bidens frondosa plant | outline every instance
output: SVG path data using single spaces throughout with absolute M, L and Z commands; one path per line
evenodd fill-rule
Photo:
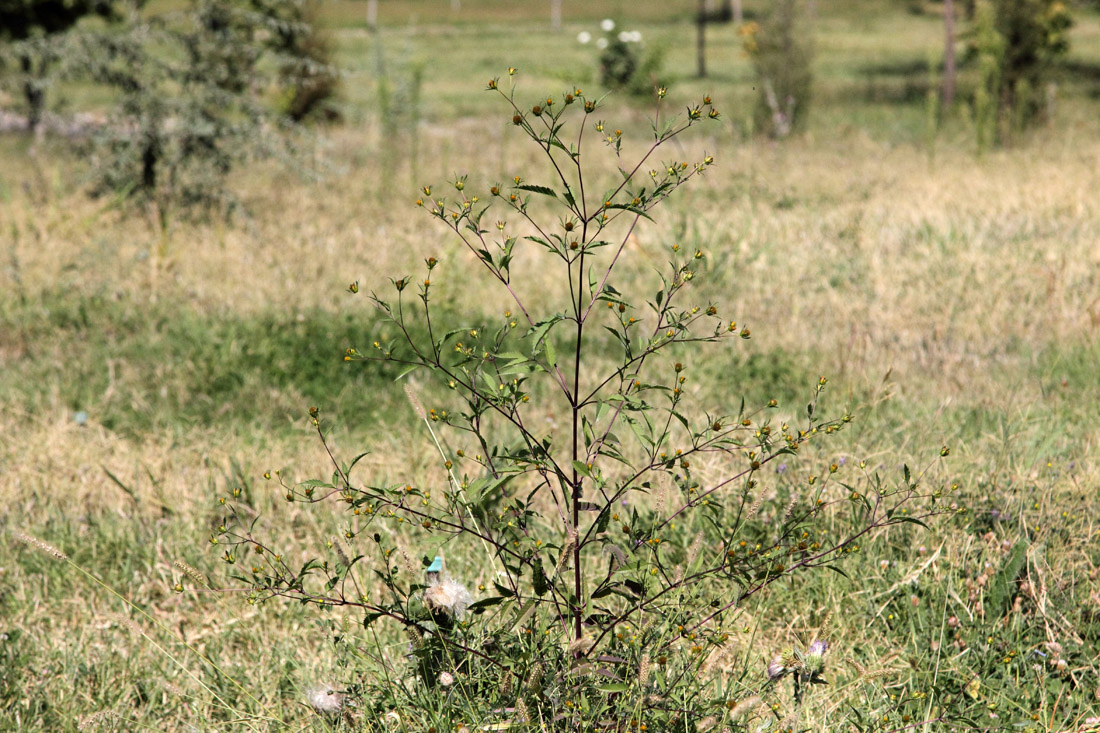
M 783 579 L 837 563 L 876 529 L 936 512 L 937 498 L 922 494 L 914 477 L 889 490 L 868 472 L 858 487 L 839 487 L 833 465 L 806 484 L 783 483 L 786 496 L 773 496 L 779 458 L 795 456 L 806 442 L 841 431 L 851 418 L 823 419 L 817 410 L 828 380 L 813 385 L 810 403 L 786 414 L 775 400 L 760 406 L 691 406 L 687 377 L 709 347 L 750 339 L 750 330 L 694 292 L 706 273 L 706 252 L 676 245 L 655 286 L 633 287 L 646 277 L 628 266 L 630 234 L 669 196 L 709 170 L 714 159 L 663 158 L 669 142 L 720 116 L 708 97 L 670 119 L 662 109 L 667 92 L 659 88 L 651 139 L 635 161 L 626 159 L 623 132 L 599 120 L 601 102 L 578 89 L 520 104 L 509 71 L 508 81 L 490 80 L 488 90 L 501 97 L 515 130 L 540 150 L 547 166 L 534 181 L 521 176 L 476 189 L 463 175 L 446 186 L 424 186 L 416 204 L 469 248 L 482 273 L 511 303 L 502 318 L 441 325 L 434 295 L 448 270 L 432 256 L 420 275 L 392 279 L 392 296 L 371 295 L 391 335 L 347 352 L 347 361 L 392 362 L 422 382 L 407 392 L 425 428 L 425 448 L 438 457 L 439 483 L 380 485 L 358 475 L 357 462 L 333 459 L 333 478 L 295 483 L 278 476 L 288 503 L 344 506 L 339 535 L 322 557 L 292 567 L 288 551 L 261 536 L 253 516 L 232 508 L 215 542 L 258 601 L 277 596 L 354 614 L 365 629 L 334 634 L 350 665 L 341 698 L 365 726 L 401 725 L 410 730 L 694 730 L 697 723 L 751 721 L 756 708 L 776 717 L 782 677 L 822 683 L 824 640 L 773 675 L 767 665 L 775 650 L 757 647 L 742 604 Z M 837 511 L 859 516 L 859 529 L 843 535 L 820 530 Z M 318 409 L 309 412 L 326 451 L 333 456 Z M 905 515 L 901 508 L 919 497 L 932 501 Z M 537 280 L 523 284 L 532 260 L 539 261 Z

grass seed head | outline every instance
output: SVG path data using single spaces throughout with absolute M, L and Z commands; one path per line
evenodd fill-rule
M 21 532 L 16 534 L 17 539 L 40 551 L 60 560 L 69 560 L 68 556 L 63 552 L 54 546 L 30 535 Z

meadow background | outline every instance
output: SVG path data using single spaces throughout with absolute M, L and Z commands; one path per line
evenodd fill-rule
M 230 589 L 209 538 L 224 514 L 218 498 L 239 487 L 265 524 L 321 550 L 343 528 L 341 514 L 287 507 L 265 470 L 304 480 L 332 472 L 306 414 L 316 404 L 332 426 L 332 443 L 347 456 L 369 449 L 364 465 L 374 476 L 430 484 L 444 479 L 430 443 L 391 370 L 342 361 L 348 346 L 365 347 L 379 335 L 376 311 L 349 284 L 371 292 L 437 258 L 446 266 L 438 287 L 458 320 L 497 319 L 508 301 L 478 284 L 474 260 L 413 204 L 418 186 L 463 175 L 488 184 L 538 165 L 485 82 L 518 66 L 521 99 L 598 85 L 594 48 L 574 40 L 607 16 L 663 49 L 672 109 L 710 93 L 724 121 L 682 141 L 684 159 L 715 155 L 715 169 L 680 194 L 630 241 L 632 277 L 645 284 L 674 242 L 708 252 L 704 293 L 752 329 L 752 339 L 692 366 L 714 404 L 779 400 L 783 413 L 798 414 L 821 374 L 828 376 L 827 408 L 856 415 L 848 431 L 805 452 L 769 480 L 784 491 L 835 464 L 854 481 L 860 460 L 889 474 L 934 463 L 945 444 L 952 454 L 928 479 L 958 486 L 959 515 L 869 541 L 837 574 L 785 582 L 745 613 L 742 663 L 762 672 L 768 658 L 833 613 L 828 687 L 813 690 L 802 715 L 805 730 L 828 730 L 858 710 L 868 729 L 897 730 L 931 716 L 928 680 L 954 680 L 983 729 L 1087 730 L 1100 712 L 1100 465 L 1100 196 L 1100 14 L 1075 6 L 1070 52 L 1055 71 L 1057 99 L 1052 118 L 1004 147 L 977 154 L 971 99 L 974 69 L 963 65 L 959 99 L 929 140 L 929 57 L 942 53 L 942 19 L 916 2 L 833 0 L 816 3 L 814 105 L 804 134 L 779 142 L 750 135 L 754 74 L 733 25 L 709 27 L 707 79 L 695 78 L 694 3 L 564 1 L 562 32 L 552 32 L 544 3 L 392 0 L 380 4 L 378 33 L 367 31 L 365 3 L 339 0 L 321 6 L 343 70 L 341 125 L 315 130 L 310 155 L 322 175 L 315 179 L 262 160 L 233 173 L 243 207 L 232 221 L 174 222 L 163 235 L 140 212 L 86 196 L 86 162 L 59 139 L 0 134 L 0 523 L 0 730 L 60 731 L 99 724 L 125 730 L 332 729 L 349 724 L 315 715 L 303 690 L 342 675 L 324 615 L 277 602 L 252 607 L 230 590 L 172 592 L 185 562 Z M 652 103 L 612 95 L 601 117 L 641 139 Z M 17 538 L 20 532 L 48 542 L 162 624 L 155 627 L 100 584 Z M 234 721 L 211 703 L 210 688 L 256 716 Z M 482 580 L 474 559 L 447 556 L 473 586 Z M 96 106 L 97 90 L 73 86 L 73 106 Z M 993 593 L 1016 547 L 1027 559 Z M 424 383 L 425 402 L 443 398 Z M 751 16 L 767 4 L 745 0 Z

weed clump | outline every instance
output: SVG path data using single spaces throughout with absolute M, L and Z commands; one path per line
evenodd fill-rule
M 443 185 L 423 185 L 415 204 L 467 249 L 488 281 L 512 302 L 497 318 L 440 323 L 437 288 L 453 272 L 440 258 L 427 257 L 420 273 L 390 278 L 391 293 L 370 292 L 370 303 L 389 323 L 388 335 L 347 349 L 345 361 L 400 368 L 399 379 L 423 379 L 405 390 L 436 464 L 435 481 L 414 483 L 395 465 L 386 479 L 360 477 L 363 453 L 349 461 L 338 458 L 321 409 L 310 408 L 309 419 L 333 465 L 332 478 L 295 481 L 276 471 L 279 491 L 294 509 L 339 508 L 340 539 L 300 565 L 301 548 L 269 531 L 233 495 L 222 500 L 226 513 L 211 540 L 253 603 L 279 597 L 359 616 L 365 637 L 332 625 L 338 652 L 352 670 L 341 693 L 372 721 L 399 714 L 402 725 L 449 730 L 484 726 L 557 730 L 707 728 L 748 714 L 749 701 L 762 700 L 777 710 L 790 678 L 795 718 L 813 686 L 826 683 L 827 619 L 808 643 L 791 647 L 768 666 L 769 650 L 755 649 L 749 603 L 778 584 L 835 569 L 878 532 L 954 511 L 910 469 L 892 486 L 860 461 L 858 479 L 834 461 L 797 486 L 783 467 L 809 444 L 840 434 L 854 419 L 848 413 L 826 418 L 819 408 L 829 380 L 816 378 L 805 406 L 787 412 L 774 397 L 759 405 L 697 405 L 690 378 L 706 349 L 749 341 L 753 330 L 696 293 L 707 272 L 707 252 L 673 243 L 647 291 L 622 282 L 632 234 L 673 194 L 713 168 L 710 154 L 690 162 L 675 156 L 668 143 L 721 115 L 708 96 L 694 101 L 679 118 L 666 115 L 667 90 L 658 88 L 651 135 L 637 158 L 624 152 L 631 134 L 600 120 L 601 101 L 576 87 L 522 104 L 510 68 L 507 80 L 491 79 L 487 90 L 499 96 L 514 127 L 543 153 L 543 169 L 480 187 L 459 174 Z M 529 280 L 516 262 L 531 258 L 563 280 L 563 300 L 545 305 L 545 278 Z M 592 145 L 600 145 L 618 176 L 601 176 Z M 597 334 L 611 334 L 611 366 Z M 856 517 L 848 529 L 836 531 L 837 515 Z M 406 650 L 396 657 L 382 651 L 389 643 Z

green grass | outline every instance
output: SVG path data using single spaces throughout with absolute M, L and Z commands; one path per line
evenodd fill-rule
M 394 366 L 369 369 L 342 361 L 346 347 L 366 347 L 375 325 L 349 313 L 339 317 L 313 309 L 299 313 L 276 311 L 242 317 L 229 311 L 206 311 L 175 303 L 137 304 L 105 294 L 79 295 L 54 291 L 3 314 L 3 329 L 9 341 L 3 345 L 20 353 L 0 384 L 9 406 L 33 414 L 54 399 L 70 413 L 81 412 L 107 429 L 133 438 L 150 431 L 189 430 L 197 426 L 229 425 L 263 431 L 278 430 L 302 416 L 310 404 L 333 406 L 336 418 L 375 423 L 392 405 L 377 398 L 398 373 Z

